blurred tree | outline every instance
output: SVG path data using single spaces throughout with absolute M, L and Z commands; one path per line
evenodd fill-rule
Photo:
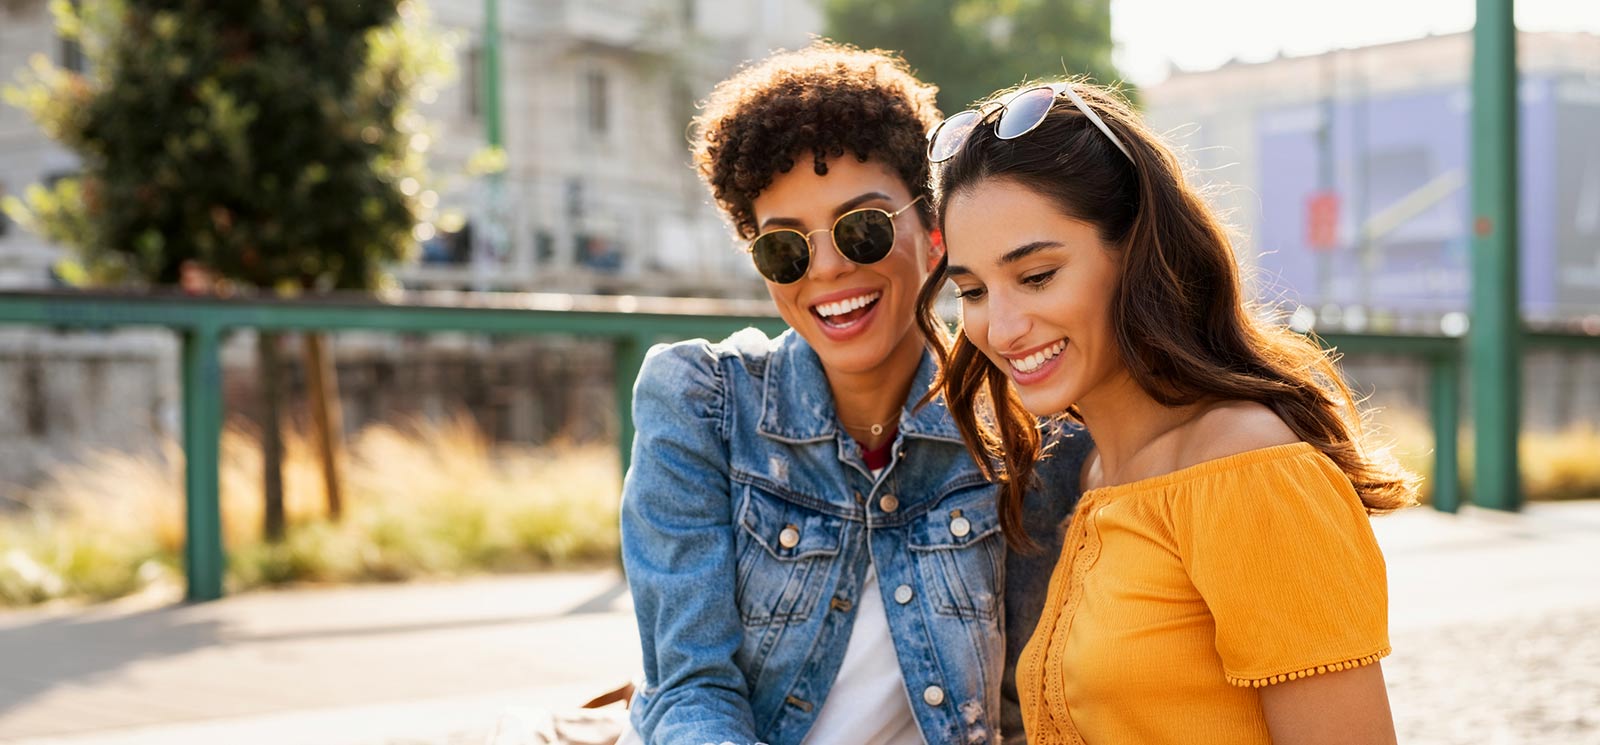
M 63 277 L 81 284 L 193 285 L 197 273 L 223 294 L 239 284 L 287 295 L 309 290 L 380 289 L 387 280 L 383 269 L 407 256 L 421 211 L 417 201 L 428 139 L 411 101 L 451 72 L 449 42 L 427 27 L 421 0 L 305 0 L 99 0 L 85 3 L 51 0 L 60 34 L 81 44 L 90 67 L 84 76 L 56 67 L 40 55 L 5 93 L 6 100 L 28 111 L 47 134 L 77 152 L 83 161 L 80 177 L 29 188 L 22 199 L 9 198 L 3 207 L 18 223 L 74 249 L 76 257 L 58 269 Z M 276 539 L 284 530 L 279 468 L 269 457 L 282 449 L 277 429 L 278 382 L 275 334 L 263 334 L 259 367 L 265 403 L 268 498 L 265 533 Z
M 1027 80 L 1085 74 L 1104 84 L 1120 81 L 1111 60 L 1110 0 L 823 0 L 827 36 L 863 47 L 900 51 L 922 80 L 940 86 L 939 105 L 948 115 L 995 91 Z

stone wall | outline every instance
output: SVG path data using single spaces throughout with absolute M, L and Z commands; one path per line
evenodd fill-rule
M 585 442 L 614 439 L 616 427 L 610 346 L 603 342 L 560 337 L 502 338 L 446 334 L 427 336 L 343 334 L 332 337 L 347 434 L 371 424 L 419 417 L 440 418 L 466 412 L 496 441 L 535 444 L 557 439 Z M 173 334 L 157 331 L 57 332 L 0 328 L 0 505 L 14 504 L 56 464 L 72 462 L 98 449 L 155 453 L 160 442 L 182 436 L 179 345 Z M 259 422 L 254 334 L 243 332 L 232 335 L 224 348 L 224 408 L 229 421 Z M 305 379 L 298 335 L 288 334 L 282 340 L 289 397 L 282 413 L 292 426 L 305 426 Z

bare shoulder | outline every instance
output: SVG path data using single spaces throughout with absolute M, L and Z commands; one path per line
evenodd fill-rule
M 1300 438 L 1274 411 L 1260 403 L 1245 401 L 1225 401 L 1212 405 L 1184 426 L 1180 458 L 1186 466 L 1260 449 L 1299 442 Z

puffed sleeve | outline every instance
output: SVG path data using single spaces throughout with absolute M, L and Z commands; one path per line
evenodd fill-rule
M 636 694 L 631 720 L 646 742 L 668 745 L 731 741 L 745 744 L 757 741 L 745 677 L 732 661 L 743 636 L 735 602 L 734 535 L 724 418 L 725 398 L 716 357 L 704 342 L 690 342 L 652 348 L 635 383 L 633 408 L 636 431 L 631 466 L 624 481 L 621 520 L 624 567 L 634 603 L 643 654 L 645 687 Z
M 1240 686 L 1257 687 L 1373 663 L 1389 653 L 1386 574 L 1384 561 L 1362 504 L 1343 472 L 1323 454 L 1304 445 L 1302 454 L 1250 463 L 1175 496 L 1171 506 L 1180 555 L 1195 587 L 1209 607 L 1216 624 L 1215 643 L 1229 683 Z

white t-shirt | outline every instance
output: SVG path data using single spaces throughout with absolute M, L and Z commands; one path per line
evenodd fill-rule
M 802 745 L 832 745 L 836 743 L 859 743 L 863 745 L 922 745 L 923 741 L 914 717 L 892 641 L 885 608 L 874 568 L 869 561 L 867 576 L 863 582 L 860 602 L 849 642 L 839 672 L 814 725 Z M 616 745 L 644 745 L 630 725 L 626 727 Z
M 856 616 L 846 651 L 834 683 L 817 718 L 801 745 L 831 745 L 835 743 L 859 743 L 863 745 L 923 745 L 924 741 L 917 726 L 894 646 L 880 587 L 869 554 L 868 571 L 863 581 Z M 642 740 L 629 724 L 616 745 L 642 745 Z M 873 478 L 878 478 L 884 469 L 872 469 Z
M 874 567 L 869 563 L 867 575 L 863 582 L 854 625 L 839 672 L 818 716 L 802 745 L 833 745 L 839 743 L 858 743 L 862 745 L 921 745 L 923 741 L 914 717 L 893 643 L 883 600 Z

